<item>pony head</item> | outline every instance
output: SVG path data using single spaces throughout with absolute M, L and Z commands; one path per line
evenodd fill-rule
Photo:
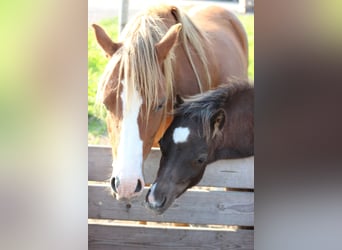
M 173 121 L 166 131 L 159 143 L 162 155 L 158 172 L 157 177 L 146 196 L 146 200 L 148 207 L 158 214 L 162 213 L 173 203 L 175 199 L 182 195 L 186 190 L 199 183 L 202 178 L 208 164 L 220 159 L 232 159 L 248 157 L 254 154 L 254 88 L 246 81 L 237 81 L 222 86 L 214 90 L 208 91 L 204 94 L 192 96 L 184 101 L 180 98 L 176 99 L 178 104 Z

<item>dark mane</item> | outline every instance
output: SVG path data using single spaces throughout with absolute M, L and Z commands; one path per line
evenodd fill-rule
M 210 139 L 210 120 L 212 115 L 219 109 L 225 106 L 235 95 L 249 90 L 254 87 L 249 82 L 240 80 L 242 81 L 235 81 L 228 84 L 221 85 L 216 89 L 208 91 L 202 94 L 198 94 L 184 99 L 184 103 L 180 104 L 173 113 L 177 116 L 183 116 L 191 118 L 202 122 L 203 127 L 204 135 L 207 139 Z

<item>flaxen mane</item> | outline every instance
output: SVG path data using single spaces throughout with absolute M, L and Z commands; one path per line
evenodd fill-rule
M 106 88 L 111 87 L 117 94 L 118 98 L 120 94 L 118 90 L 121 84 L 125 84 L 126 89 L 124 99 L 128 109 L 133 97 L 131 93 L 136 89 L 144 99 L 143 101 L 146 105 L 148 112 L 153 109 L 155 105 L 158 105 L 158 88 L 159 82 L 163 74 L 166 80 L 166 96 L 173 97 L 173 70 L 172 66 L 175 56 L 173 50 L 169 53 L 163 64 L 163 73 L 159 66 L 155 49 L 155 44 L 161 40 L 168 30 L 168 28 L 158 14 L 158 8 L 151 8 L 131 20 L 126 26 L 119 40 L 124 41 L 123 45 L 113 56 L 106 67 L 98 86 L 97 97 L 97 101 L 103 101 Z M 203 80 L 199 79 L 198 73 L 194 65 L 193 60 L 190 54 L 189 46 L 191 45 L 200 59 L 207 77 L 205 81 L 210 82 L 210 76 L 207 64 L 206 54 L 202 46 L 205 35 L 201 33 L 188 16 L 176 7 L 168 6 L 178 23 L 182 24 L 179 38 L 184 47 L 192 67 L 196 75 L 201 92 L 203 88 Z M 113 71 L 116 66 L 119 71 L 118 85 L 114 86 L 114 81 L 110 80 Z M 169 98 L 172 102 L 173 98 Z M 165 8 L 165 6 L 159 8 Z
M 203 130 L 203 135 L 207 140 L 211 139 L 211 130 L 210 121 L 212 116 L 217 110 L 221 108 L 227 103 L 229 103 L 230 99 L 235 95 L 253 88 L 253 86 L 247 81 L 235 81 L 229 84 L 219 86 L 217 89 L 208 91 L 203 94 L 200 94 L 192 96 L 183 100 L 184 102 L 175 110 L 174 114 L 180 116 L 185 116 L 202 122 Z

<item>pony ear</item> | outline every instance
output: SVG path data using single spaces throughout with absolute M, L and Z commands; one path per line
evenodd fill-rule
M 92 24 L 93 29 L 94 28 L 96 39 L 98 43 L 105 52 L 108 57 L 111 57 L 122 45 L 122 43 L 114 43 L 106 33 L 101 27 L 95 24 Z
M 178 108 L 180 105 L 184 103 L 184 101 L 181 96 L 177 94 L 176 96 L 176 100 L 174 106 L 174 108 Z
M 165 59 L 172 48 L 175 44 L 178 39 L 179 33 L 180 29 L 181 31 L 182 24 L 178 23 L 178 24 L 173 25 L 164 36 L 155 46 L 159 63 L 162 63 Z
M 223 109 L 219 109 L 211 116 L 210 123 L 212 133 L 211 137 L 213 138 L 217 135 L 221 134 L 225 121 L 225 113 Z

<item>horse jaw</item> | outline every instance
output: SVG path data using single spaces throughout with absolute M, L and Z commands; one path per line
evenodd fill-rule
M 117 152 L 117 158 L 113 160 L 113 168 L 112 177 L 120 180 L 116 191 L 116 199 L 130 199 L 141 194 L 144 186 L 144 180 L 142 171 L 143 157 L 143 142 L 140 137 L 138 123 L 138 117 L 142 103 L 142 99 L 138 92 L 135 90 L 131 98 L 132 101 L 128 106 L 125 100 L 126 88 L 124 81 L 123 82 L 123 90 L 121 94 L 121 98 L 123 110 L 122 124 Z M 135 191 L 139 179 L 142 187 L 140 191 L 136 192 Z

